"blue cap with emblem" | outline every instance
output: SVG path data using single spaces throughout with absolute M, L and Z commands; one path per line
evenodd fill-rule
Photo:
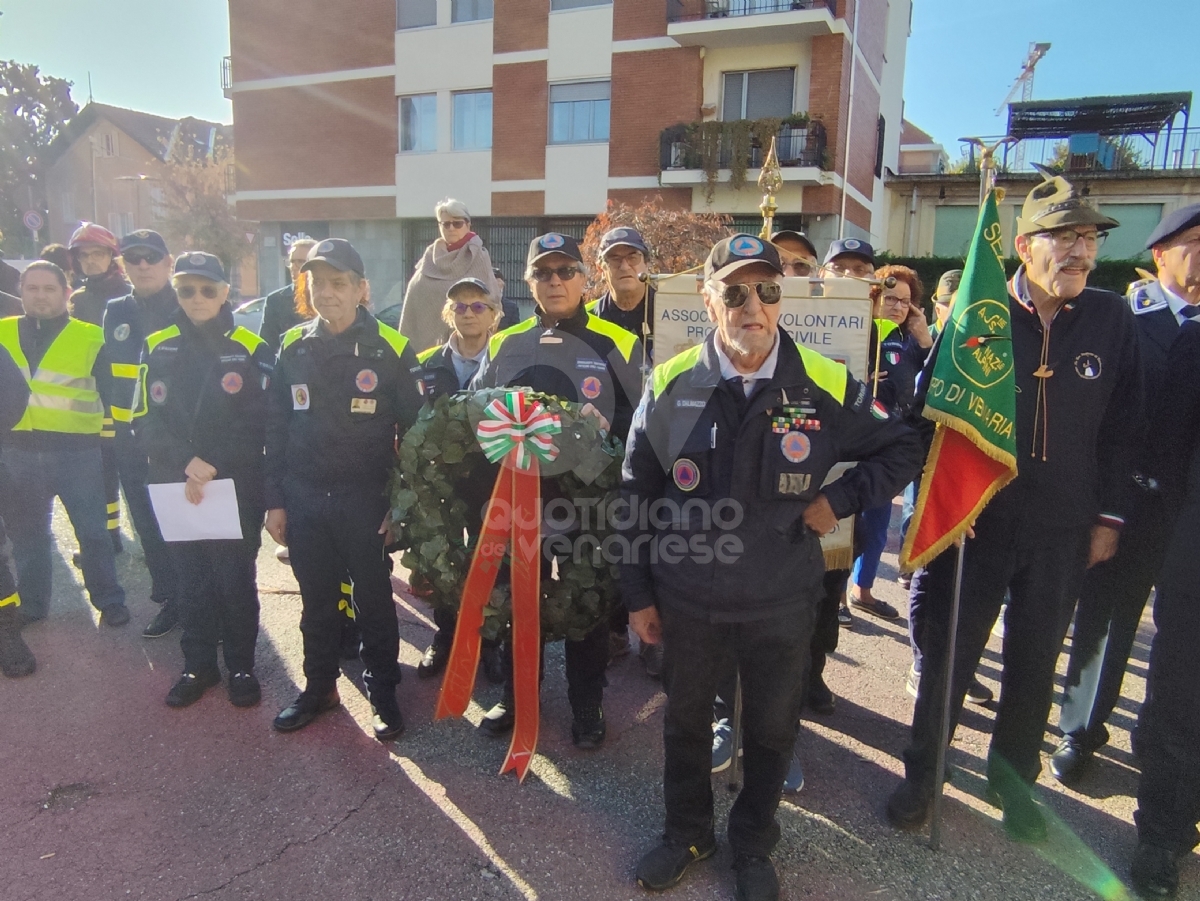
M 649 250 L 641 234 L 635 229 L 629 227 L 621 226 L 610 230 L 604 234 L 600 241 L 598 252 L 601 257 L 605 255 L 613 248 L 619 246 L 626 246 L 639 251 L 648 257 Z
M 729 274 L 748 265 L 757 263 L 767 265 L 782 276 L 783 272 L 778 252 L 774 245 L 747 234 L 736 234 L 717 243 L 712 249 L 704 265 L 705 279 L 722 279 Z
M 552 232 L 538 237 L 531 242 L 527 257 L 527 266 L 532 266 L 545 257 L 554 254 L 563 254 L 581 263 L 584 261 L 577 240 L 570 236 Z
M 337 238 L 330 238 L 313 245 L 300 271 L 307 271 L 312 268 L 314 263 L 323 262 L 342 272 L 353 272 L 361 278 L 365 276 L 365 268 L 361 257 L 348 240 Z
M 452 299 L 465 288 L 472 288 L 477 290 L 486 296 L 491 296 L 488 287 L 481 279 L 473 277 L 465 277 L 455 282 L 448 290 L 447 295 L 447 299 Z
M 1186 206 L 1166 215 L 1148 237 L 1146 241 L 1145 248 L 1150 249 L 1173 238 L 1183 231 L 1200 225 L 1200 203 Z
M 202 252 L 190 252 L 181 254 L 175 261 L 174 275 L 196 275 L 221 283 L 228 282 L 222 262 L 214 255 Z
M 165 256 L 169 254 L 165 240 L 159 233 L 146 229 L 139 229 L 124 236 L 120 242 L 120 253 L 123 254 L 136 248 L 141 248 L 156 251 Z
M 838 256 L 846 255 L 857 256 L 865 260 L 874 267 L 875 263 L 874 249 L 870 243 L 856 238 L 847 238 L 832 242 L 825 257 L 824 264 L 828 264 Z

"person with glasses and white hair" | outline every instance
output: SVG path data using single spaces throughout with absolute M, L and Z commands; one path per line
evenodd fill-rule
M 656 366 L 629 432 L 620 497 L 632 510 L 681 510 L 666 528 L 662 513 L 627 517 L 625 535 L 640 552 L 622 563 L 620 585 L 632 627 L 644 643 L 664 643 L 664 799 L 666 815 L 662 841 L 640 860 L 635 877 L 642 888 L 659 892 L 679 882 L 690 863 L 710 857 L 716 849 L 710 755 L 712 702 L 723 674 L 737 668 L 743 696 L 744 782 L 727 821 L 739 900 L 777 901 L 780 886 L 770 856 L 781 835 L 776 813 L 793 754 L 815 614 L 823 589 L 824 560 L 819 537 L 833 530 L 839 519 L 885 501 L 915 475 L 922 461 L 919 436 L 877 403 L 843 365 L 797 345 L 779 325 L 783 270 L 775 245 L 740 233 L 715 245 L 704 267 L 704 304 L 715 327 L 701 344 Z M 822 486 L 830 469 L 842 459 L 860 463 L 828 486 Z
M 134 421 L 147 453 L 151 483 L 183 483 L 186 501 L 199 506 L 214 480 L 233 480 L 242 538 L 173 542 L 169 547 L 181 575 L 178 605 L 182 626 L 183 673 L 166 696 L 166 705 L 176 708 L 190 706 L 221 681 L 217 650 L 220 643 L 228 674 L 228 698 L 235 707 L 258 705 L 262 691 L 253 670 L 259 623 L 256 563 L 265 512 L 263 474 L 268 385 L 275 355 L 263 339 L 235 323 L 224 266 L 215 255 L 192 251 L 176 258 L 172 281 L 180 307 L 173 324 L 147 337 L 142 353 L 141 383 Z
M 489 295 L 500 297 L 501 292 L 495 281 L 491 258 L 480 237 L 471 230 L 471 218 L 466 206 L 461 201 L 449 198 L 439 201 L 435 209 L 439 233 L 438 239 L 428 246 L 418 263 L 406 289 L 398 330 L 418 349 L 422 350 L 443 344 L 451 331 L 441 316 L 448 289 L 463 278 L 474 277 L 485 284 Z

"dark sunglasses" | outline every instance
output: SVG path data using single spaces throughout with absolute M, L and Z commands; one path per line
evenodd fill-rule
M 738 308 L 743 306 L 749 298 L 752 287 L 757 290 L 757 294 L 761 302 L 766 305 L 773 305 L 780 302 L 782 294 L 782 286 L 772 282 L 762 282 L 751 285 L 747 284 L 740 284 L 726 285 L 722 291 L 722 300 L 727 308 Z
M 452 302 L 450 306 L 456 314 L 464 314 L 469 310 L 477 315 L 481 315 L 491 308 L 489 304 L 482 302 L 462 303 L 464 302 Z
M 198 289 L 194 286 L 189 285 L 177 288 L 176 293 L 179 299 L 184 300 L 189 300 L 196 296 L 197 290 L 207 299 L 216 299 L 219 294 L 219 288 L 214 285 L 206 285 Z
M 532 271 L 532 279 L 538 282 L 549 282 L 556 274 L 561 281 L 569 281 L 579 275 L 580 269 L 576 266 L 568 265 L 552 269 L 548 268 L 534 268 Z
M 439 225 L 443 227 L 458 229 L 466 226 L 469 220 L 461 219 L 452 219 L 450 220 L 445 220 L 439 221 Z
M 144 263 L 151 265 L 156 265 L 164 259 L 164 254 L 157 251 L 132 251 L 122 254 L 122 258 L 126 264 L 137 265 Z

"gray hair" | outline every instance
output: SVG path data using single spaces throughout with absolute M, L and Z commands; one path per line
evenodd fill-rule
M 437 203 L 435 207 L 435 216 L 440 220 L 443 213 L 447 213 L 454 218 L 461 218 L 470 221 L 471 217 L 465 204 L 457 199 L 451 198 L 445 198 Z

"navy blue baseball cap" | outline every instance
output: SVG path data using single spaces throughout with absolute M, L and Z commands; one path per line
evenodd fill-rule
M 324 240 L 314 245 L 310 250 L 301 271 L 308 271 L 314 263 L 323 262 L 342 272 L 353 272 L 360 277 L 365 277 L 365 267 L 360 255 L 346 239 L 333 238 Z
M 476 289 L 485 295 L 490 297 L 490 292 L 488 287 L 481 279 L 473 277 L 464 277 L 456 282 L 448 289 L 447 298 L 451 299 L 464 288 L 470 287 Z
M 224 283 L 228 281 L 224 268 L 219 258 L 214 255 L 203 252 L 191 252 L 182 254 L 175 260 L 174 275 L 194 275 L 201 276 L 216 282 Z
M 627 246 L 639 251 L 648 258 L 650 252 L 642 236 L 637 230 L 627 227 L 616 227 L 604 234 L 600 241 L 598 252 L 602 258 L 611 249 L 618 246 Z
M 1165 216 L 1147 239 L 1145 247 L 1149 249 L 1174 237 L 1181 232 L 1200 224 L 1200 204 L 1193 204 L 1181 208 Z
M 832 242 L 825 257 L 824 264 L 827 264 L 840 255 L 850 255 L 857 256 L 865 260 L 873 266 L 875 265 L 874 249 L 868 242 L 854 238 L 847 238 Z
M 135 249 L 146 249 L 155 251 L 167 256 L 169 252 L 165 241 L 161 235 L 153 230 L 140 229 L 125 235 L 120 241 L 119 252 L 122 256 L 128 251 Z
M 552 232 L 538 237 L 531 242 L 527 257 L 527 266 L 532 266 L 544 257 L 554 254 L 563 254 L 581 263 L 584 261 L 577 240 L 570 236 Z
M 739 269 L 754 263 L 763 263 L 782 275 L 783 271 L 778 251 L 774 245 L 747 234 L 736 234 L 719 242 L 712 248 L 704 266 L 704 278 L 719 280 Z

